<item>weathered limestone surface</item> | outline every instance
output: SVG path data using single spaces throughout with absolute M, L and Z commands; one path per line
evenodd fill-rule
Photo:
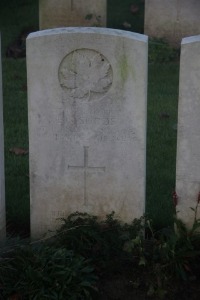
M 0 37 L 0 244 L 5 237 L 5 192 L 4 173 L 4 146 L 3 127 L 3 101 L 2 82 L 2 78 L 1 59 L 1 35 Z
M 39 16 L 40 30 L 60 27 L 81 26 L 91 27 L 95 26 L 100 27 L 106 27 L 107 5 L 107 0 L 39 0 Z
M 38 238 L 49 229 L 55 229 L 58 224 L 57 218 L 65 217 L 74 211 L 85 212 L 102 217 L 114 211 L 121 220 L 129 222 L 143 215 L 145 206 L 146 135 L 147 62 L 147 36 L 118 30 L 98 28 L 65 28 L 48 30 L 30 34 L 27 40 L 28 103 L 29 108 L 30 166 L 31 198 L 31 229 L 33 238 Z
M 178 127 L 177 156 L 176 185 L 176 189 L 178 196 L 177 214 L 188 226 L 192 225 L 194 218 L 194 213 L 189 207 L 196 208 L 198 197 L 200 190 L 200 111 L 200 35 L 183 39 L 181 46 L 180 84 L 179 91 Z M 198 212 L 197 216 L 200 217 L 200 213 Z
M 200 34 L 200 19 L 199 15 L 200 9 L 200 0 L 145 0 L 145 34 L 153 37 L 164 38 L 168 40 L 173 46 L 180 46 L 181 40 L 184 37 Z

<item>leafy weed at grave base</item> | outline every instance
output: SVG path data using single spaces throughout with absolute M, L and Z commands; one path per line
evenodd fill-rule
M 7 299 L 11 295 L 19 295 L 23 299 L 36 299 L 40 300 L 47 299 L 97 299 L 101 300 L 112 299 L 146 299 L 146 297 L 153 297 L 153 299 L 198 299 L 200 292 L 199 288 L 200 262 L 200 236 L 197 230 L 200 222 L 196 218 L 193 229 L 188 230 L 183 223 L 175 218 L 177 228 L 175 232 L 172 228 L 166 228 L 158 231 L 154 231 L 151 220 L 145 217 L 135 220 L 130 224 L 123 224 L 118 220 L 114 218 L 114 213 L 108 215 L 105 220 L 99 222 L 96 217 L 81 213 L 75 213 L 63 220 L 63 224 L 54 237 L 47 240 L 33 243 L 27 246 L 19 246 L 12 251 L 2 254 L 0 262 L 0 299 Z

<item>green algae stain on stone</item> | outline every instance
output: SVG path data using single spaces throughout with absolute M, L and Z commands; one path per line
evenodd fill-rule
M 133 64 L 129 64 L 126 56 L 125 55 L 123 56 L 119 59 L 119 71 L 123 86 L 125 84 L 129 76 L 129 73 L 134 79 L 134 72 L 132 68 L 131 70 L 130 66 Z

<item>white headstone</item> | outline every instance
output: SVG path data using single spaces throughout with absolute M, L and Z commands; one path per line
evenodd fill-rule
M 200 34 L 200 19 L 199 15 L 200 9 L 200 0 L 146 0 L 145 3 L 145 34 L 154 37 L 167 39 L 173 46 L 179 46 L 180 48 L 181 39 L 188 36 Z
M 200 190 L 200 110 L 200 35 L 195 37 L 184 38 L 181 45 L 181 54 L 180 77 L 179 98 L 178 121 L 177 161 L 176 180 L 176 189 L 178 197 L 177 214 L 188 226 L 192 225 L 194 218 L 194 213 L 191 209 L 196 207 Z M 197 216 L 200 217 L 199 210 Z
M 40 30 L 61 27 L 77 26 L 98 27 L 106 27 L 107 4 L 107 0 L 39 0 L 39 16 Z
M 30 34 L 27 40 L 27 61 L 28 83 L 30 155 L 31 207 L 31 229 L 33 238 L 38 238 L 49 229 L 55 229 L 56 219 L 64 217 L 76 211 L 85 212 L 102 217 L 114 211 L 121 220 L 128 222 L 143 215 L 145 203 L 146 135 L 147 62 L 147 36 L 118 30 L 98 28 L 66 28 L 60 29 L 48 30 Z
M 0 37 L 0 243 L 5 237 L 5 193 L 4 174 L 4 144 L 3 125 L 3 102 L 2 83 L 2 78 L 1 59 L 1 35 Z

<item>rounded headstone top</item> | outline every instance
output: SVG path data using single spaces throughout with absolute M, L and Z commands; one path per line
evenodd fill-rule
M 120 36 L 128 38 L 137 40 L 138 41 L 147 42 L 148 40 L 148 36 L 141 34 L 133 32 L 122 30 L 106 28 L 90 27 L 63 27 L 65 28 L 60 28 L 50 29 L 34 32 L 28 35 L 27 39 L 35 38 L 38 37 L 54 35 L 71 34 L 100 34 L 105 35 Z

